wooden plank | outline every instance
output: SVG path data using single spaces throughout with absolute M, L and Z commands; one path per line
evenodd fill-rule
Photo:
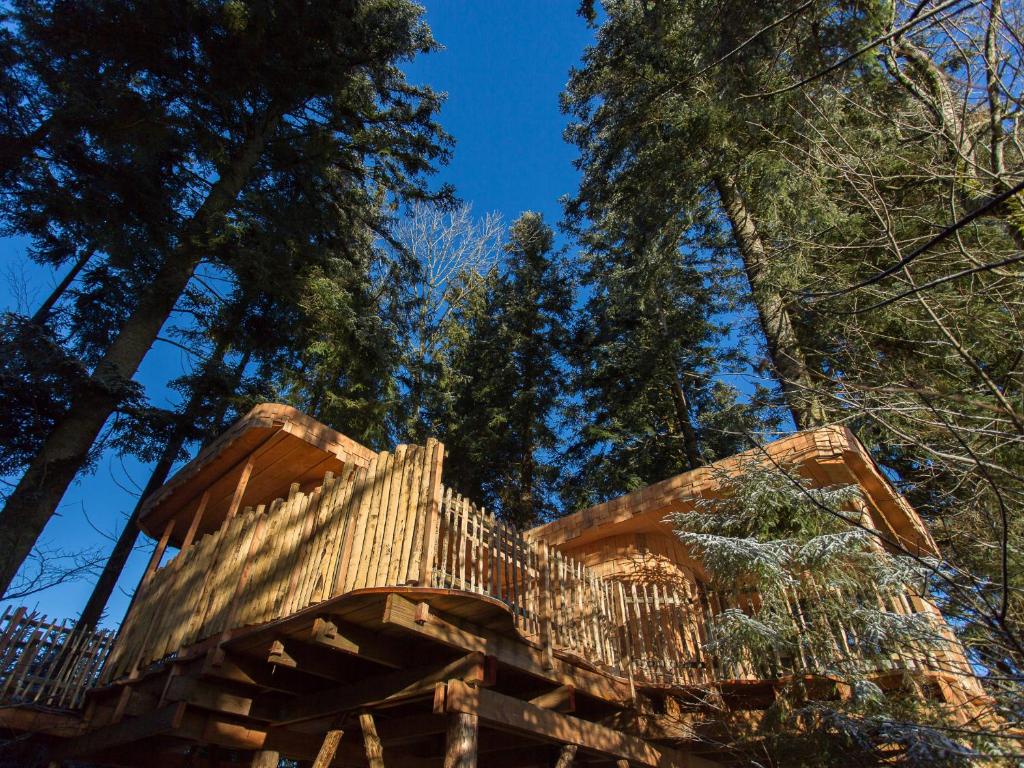
M 233 518 L 238 512 L 254 467 L 254 460 L 251 456 L 242 469 L 231 499 L 226 515 L 226 520 Z M 208 495 L 209 491 L 205 491 L 204 495 Z
M 407 665 L 410 657 L 406 645 L 368 629 L 354 625 L 317 618 L 314 621 L 309 640 L 313 643 L 340 652 L 370 660 L 382 665 L 397 669 Z
M 108 725 L 71 740 L 55 749 L 56 757 L 60 759 L 81 756 L 109 749 L 173 731 L 179 726 L 186 711 L 186 703 L 178 702 L 153 711 L 149 714 Z
M 527 702 L 483 688 L 474 688 L 460 681 L 452 680 L 447 684 L 446 711 L 477 715 L 481 721 L 510 731 L 565 744 L 575 744 L 580 747 L 653 768 L 678 768 L 682 766 L 717 766 L 713 762 L 694 757 L 663 746 L 657 746 L 639 738 L 587 720 L 537 707 Z
M 562 685 L 548 692 L 530 699 L 529 704 L 546 709 L 550 709 L 565 713 L 573 712 L 575 709 L 575 688 L 570 685 Z
M 412 569 L 413 552 L 417 545 L 416 534 L 419 518 L 419 497 L 426 461 L 426 450 L 420 446 L 415 446 L 415 452 L 412 459 L 412 471 L 409 476 L 407 491 L 408 496 L 406 503 L 404 536 L 400 561 L 398 583 L 406 583 L 415 582 L 418 575 Z
M 368 573 L 373 554 L 379 508 L 385 478 L 389 476 L 388 471 L 391 461 L 391 455 L 386 451 L 380 453 L 377 464 L 377 470 L 373 477 L 372 487 L 366 500 L 367 508 L 364 532 L 361 549 L 353 564 L 355 571 L 355 577 L 349 589 L 365 587 L 368 582 Z
M 368 469 L 359 468 L 352 475 L 352 487 L 348 494 L 344 513 L 348 519 L 344 538 L 338 558 L 338 568 L 331 595 L 336 596 L 348 591 L 357 568 L 357 558 L 361 548 L 363 531 L 365 526 L 363 501 L 367 494 L 367 486 L 371 484 L 370 476 L 375 471 L 376 459 L 373 459 Z
M 486 629 L 468 624 L 457 625 L 429 610 L 421 624 L 417 619 L 416 604 L 396 594 L 388 595 L 383 616 L 384 623 L 399 627 L 412 634 L 428 638 L 447 646 L 465 651 L 478 651 L 496 657 L 498 662 L 559 685 L 573 685 L 577 691 L 612 703 L 623 704 L 630 700 L 629 687 L 602 674 L 568 664 L 556 658 L 550 668 L 546 667 L 545 653 L 523 642 Z

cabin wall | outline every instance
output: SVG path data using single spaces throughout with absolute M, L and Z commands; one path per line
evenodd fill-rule
M 679 540 L 668 531 L 634 531 L 615 534 L 574 547 L 559 546 L 559 550 L 592 569 L 599 577 L 638 583 L 657 584 L 684 590 L 702 572 L 699 566 L 689 555 Z

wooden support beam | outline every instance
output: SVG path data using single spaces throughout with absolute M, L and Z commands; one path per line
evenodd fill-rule
M 570 744 L 562 747 L 556 763 L 555 768 L 571 768 L 574 761 L 578 746 L 574 744 Z
M 266 659 L 268 663 L 300 671 L 318 678 L 335 681 L 345 679 L 344 673 L 346 660 L 331 649 L 321 646 L 308 645 L 289 637 L 284 641 L 276 640 L 270 643 Z
M 250 764 L 252 768 L 278 768 L 280 761 L 280 753 L 272 750 L 260 750 L 255 753 Z
M 251 457 L 247 462 L 243 468 L 234 492 L 226 515 L 225 522 L 234 517 L 238 512 L 254 466 L 254 458 Z
M 171 732 L 180 725 L 186 710 L 186 704 L 179 702 L 153 711 L 143 716 L 121 720 L 76 738 L 70 740 L 57 750 L 56 759 L 81 756 L 117 747 L 147 738 Z
M 421 622 L 417 620 L 417 606 L 426 603 L 417 604 L 397 594 L 389 594 L 386 602 L 383 618 L 385 624 L 400 627 L 407 632 L 433 640 L 449 647 L 469 652 L 478 651 L 495 657 L 499 663 L 515 668 L 538 678 L 560 685 L 573 685 L 576 691 L 619 705 L 625 705 L 630 699 L 629 686 L 602 674 L 571 665 L 557 658 L 552 660 L 550 669 L 546 668 L 548 662 L 543 652 L 523 642 L 468 623 L 457 624 L 440 616 L 433 611 L 420 609 Z
M 311 768 L 328 768 L 333 762 L 343 735 L 343 731 L 339 729 L 332 729 L 327 731 L 322 742 L 316 757 L 313 762 Z
M 640 766 L 650 766 L 658 768 L 710 768 L 719 764 L 662 746 L 649 743 L 641 739 L 590 721 L 540 708 L 524 701 L 485 689 L 471 687 L 460 681 L 453 680 L 448 683 L 445 700 L 447 711 L 478 715 L 482 721 L 495 727 L 541 739 L 575 745 L 619 759 L 626 759 Z
M 178 675 L 170 678 L 163 697 L 166 701 L 180 701 L 199 708 L 239 716 L 250 716 L 253 701 L 251 697 L 237 695 L 227 692 L 220 686 L 196 678 Z
M 180 549 L 186 551 L 193 541 L 206 509 L 209 499 L 209 491 L 207 490 L 201 496 L 189 527 L 184 538 Z
M 565 713 L 570 713 L 575 711 L 575 688 L 570 685 L 563 685 L 553 690 L 530 699 L 532 705 Z
M 396 669 L 406 665 L 410 657 L 409 650 L 404 643 L 395 641 L 365 628 L 340 622 L 334 622 L 319 618 L 314 621 L 310 637 L 310 642 L 329 649 L 356 656 Z
M 453 712 L 449 716 L 449 722 L 446 739 L 446 746 L 444 768 L 477 768 L 479 720 L 475 713 Z
M 418 697 L 433 697 L 436 683 L 452 679 L 480 684 L 485 678 L 484 656 L 480 653 L 473 653 L 444 665 L 399 670 L 327 690 L 314 692 L 280 706 L 276 710 L 264 713 L 273 723 L 284 724 L 326 717 L 355 709 L 386 706 Z
M 315 686 L 322 679 L 284 666 L 270 667 L 262 660 L 214 650 L 203 657 L 198 673 L 204 677 L 229 681 L 255 687 L 264 690 L 272 690 L 290 693 L 302 693 Z
M 377 732 L 373 717 L 369 712 L 360 714 L 359 721 L 363 736 L 366 758 L 369 768 L 384 768 L 383 750 L 383 746 Z

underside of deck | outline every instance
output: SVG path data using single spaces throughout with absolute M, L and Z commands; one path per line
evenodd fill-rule
M 350 593 L 282 620 L 238 631 L 216 643 L 201 643 L 160 664 L 91 692 L 78 735 L 59 745 L 52 757 L 126 766 L 221 765 L 245 763 L 262 750 L 300 761 L 315 760 L 329 731 L 344 732 L 333 758 L 322 765 L 369 766 L 361 716 L 369 715 L 388 766 L 443 766 L 452 716 L 471 715 L 479 721 L 479 764 L 485 766 L 552 766 L 566 745 L 576 745 L 575 765 L 684 766 L 714 764 L 693 752 L 701 737 L 708 691 L 642 689 L 560 653 L 548 653 L 518 635 L 507 606 L 483 596 L 451 590 L 379 588 Z

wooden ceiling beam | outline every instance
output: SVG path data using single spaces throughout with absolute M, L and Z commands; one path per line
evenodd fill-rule
M 576 744 L 581 748 L 626 760 L 635 765 L 653 768 L 720 768 L 719 764 L 702 758 L 650 743 L 642 739 L 587 720 L 541 708 L 522 700 L 486 689 L 472 687 L 460 681 L 448 681 L 445 699 L 445 711 L 477 715 L 482 722 L 494 727 L 562 744 Z
M 280 725 L 314 719 L 362 708 L 389 706 L 415 698 L 433 696 L 436 683 L 456 679 L 479 684 L 486 680 L 485 656 L 481 653 L 472 653 L 446 664 L 399 670 L 326 690 L 308 694 L 295 701 L 285 703 L 261 714 L 269 720 Z
M 439 615 L 424 603 L 415 603 L 397 594 L 387 596 L 383 618 L 384 624 L 399 627 L 411 634 L 430 639 L 449 647 L 469 652 L 478 651 L 494 656 L 499 664 L 507 665 L 532 676 L 560 685 L 572 685 L 577 691 L 619 706 L 626 705 L 630 699 L 628 684 L 619 682 L 608 676 L 569 664 L 557 658 L 549 662 L 542 651 L 523 642 L 486 629 L 465 624 L 457 624 Z

